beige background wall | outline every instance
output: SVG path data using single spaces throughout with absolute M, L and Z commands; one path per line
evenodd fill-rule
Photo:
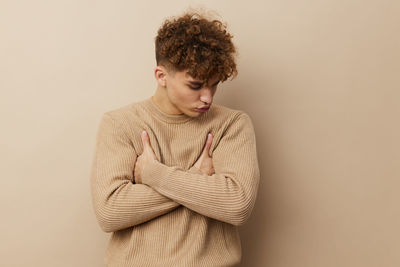
M 1 123 L 0 140 L 1 192 L 0 197 L 1 219 L 0 266 L 101 266 L 108 235 L 100 230 L 91 207 L 89 187 L 89 174 L 98 122 L 103 112 L 152 95 L 157 87 L 152 73 L 155 65 L 153 37 L 164 18 L 181 13 L 188 5 L 213 8 L 227 22 L 240 53 L 238 59 L 239 75 L 235 80 L 222 83 L 217 92 L 215 102 L 245 111 L 252 117 L 256 131 L 260 166 L 262 174 L 257 203 L 249 222 L 240 228 L 243 250 L 243 266 L 278 267 L 391 267 L 400 266 L 400 212 L 399 208 L 400 148 L 399 106 L 400 72 L 400 1 L 358 1 L 354 0 L 296 1 L 281 0 L 265 1 L 76 1 L 22 1 L 2 0 L 0 4 L 0 109 Z

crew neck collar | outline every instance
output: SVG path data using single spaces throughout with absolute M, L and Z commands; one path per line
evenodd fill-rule
M 195 119 L 195 117 L 191 117 L 183 113 L 184 114 L 168 114 L 163 111 L 153 102 L 152 97 L 148 97 L 150 98 L 145 99 L 144 103 L 146 108 L 151 112 L 152 116 L 153 116 L 165 122 L 172 123 L 184 123 L 191 120 Z

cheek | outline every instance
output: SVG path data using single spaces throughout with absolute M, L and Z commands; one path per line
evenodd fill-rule
M 179 102 L 181 105 L 186 106 L 191 105 L 194 101 L 195 103 L 198 96 L 198 92 L 195 91 L 190 89 L 191 88 L 180 88 L 177 90 L 175 90 L 173 96 L 175 101 Z

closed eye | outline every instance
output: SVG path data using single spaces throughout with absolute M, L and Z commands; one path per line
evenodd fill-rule
M 190 88 L 194 90 L 198 90 L 202 88 L 202 87 L 201 83 L 199 86 L 189 86 Z M 219 81 L 218 81 L 211 86 L 214 87 L 218 85 Z M 192 85 L 196 85 L 199 83 L 192 83 Z

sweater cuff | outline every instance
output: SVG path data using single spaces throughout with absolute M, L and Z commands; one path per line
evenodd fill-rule
M 142 170 L 141 176 L 142 184 L 145 184 L 149 186 L 153 187 L 157 185 L 162 181 L 160 180 L 166 179 L 168 168 L 169 167 L 165 165 L 156 160 L 152 162 L 147 164 L 146 165 Z
M 194 166 L 192 166 L 192 167 L 188 169 L 188 172 L 196 174 L 203 174 L 203 172 L 201 170 Z

